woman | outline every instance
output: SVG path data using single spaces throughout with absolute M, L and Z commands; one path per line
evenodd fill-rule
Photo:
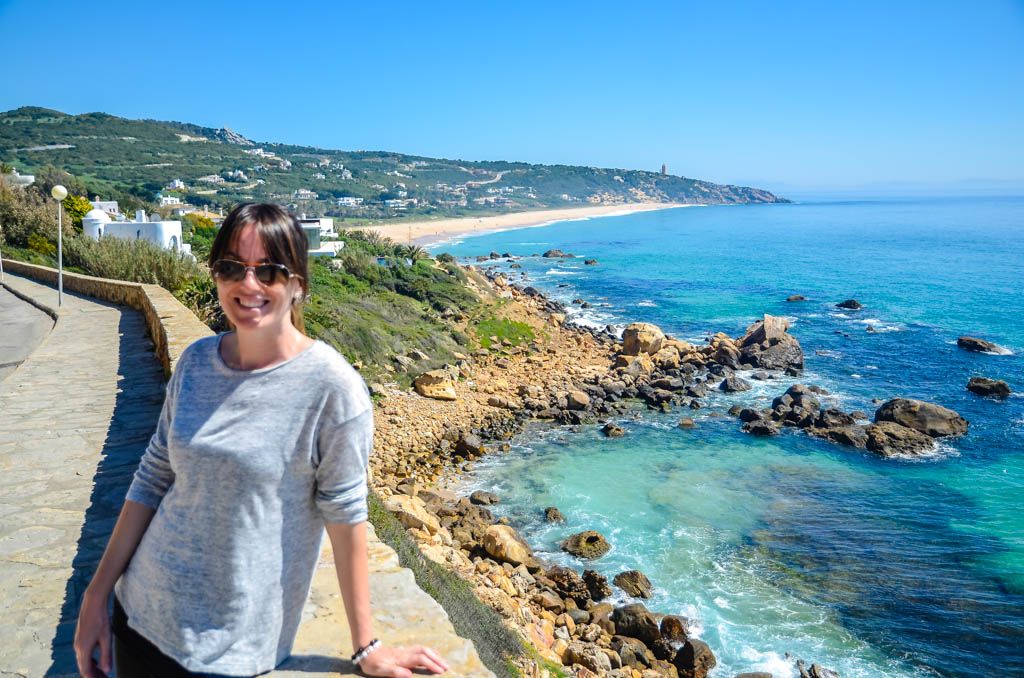
M 449 668 L 436 652 L 424 647 L 384 648 L 373 637 L 368 587 L 366 533 L 366 468 L 373 437 L 372 406 L 361 378 L 335 350 L 304 335 L 299 305 L 308 291 L 307 240 L 295 217 L 274 204 L 242 204 L 227 216 L 211 248 L 210 263 L 221 306 L 235 331 L 199 340 L 184 351 L 170 380 L 160 420 L 129 489 L 126 501 L 94 578 L 84 594 L 74 641 L 79 670 L 87 677 L 111 670 L 111 627 L 117 677 L 181 675 L 254 675 L 271 670 L 290 654 L 326 524 L 356 653 L 352 659 L 367 676 L 409 676 L 417 666 L 438 674 Z M 107 618 L 110 592 L 115 592 L 113 622 Z

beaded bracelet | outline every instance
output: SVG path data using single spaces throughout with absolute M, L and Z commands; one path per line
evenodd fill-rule
M 360 665 L 363 660 L 370 654 L 381 646 L 380 640 L 375 638 L 368 644 L 360 648 L 352 655 L 351 660 L 352 664 Z

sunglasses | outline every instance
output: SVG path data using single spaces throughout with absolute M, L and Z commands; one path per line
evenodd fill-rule
M 211 269 L 213 277 L 229 282 L 239 282 L 244 279 L 248 270 L 253 270 L 256 280 L 265 285 L 271 285 L 278 282 L 285 283 L 293 276 L 300 277 L 282 264 L 272 263 L 243 262 L 227 259 L 220 259 L 212 264 Z

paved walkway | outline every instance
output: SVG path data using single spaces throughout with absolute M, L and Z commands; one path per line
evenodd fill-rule
M 0 595 L 5 613 L 0 618 L 0 676 L 77 676 L 71 644 L 80 597 L 101 556 L 133 472 L 158 417 L 164 390 L 161 368 L 154 357 L 141 315 L 135 311 L 66 292 L 58 321 L 30 355 L 0 385 Z M 394 551 L 372 538 L 370 568 L 377 634 L 388 644 L 424 643 L 437 647 L 451 663 L 451 676 L 492 676 L 480 662 L 472 643 L 456 635 L 442 607 L 414 585 L 411 572 L 399 567 Z M 351 653 L 343 609 L 328 549 L 324 549 L 293 656 L 275 676 L 354 675 L 344 657 Z M 55 309 L 56 290 L 8 272 L 5 284 Z M 30 332 L 21 335 L 31 343 Z
M 54 323 L 49 315 L 0 286 L 0 383 L 12 373 L 28 356 L 52 328 Z

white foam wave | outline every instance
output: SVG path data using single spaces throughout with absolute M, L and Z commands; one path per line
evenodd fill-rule
M 722 609 L 731 609 L 731 606 L 725 598 L 718 596 L 720 597 L 715 597 L 713 601 L 715 605 Z
M 657 307 L 658 305 L 654 302 L 650 300 L 642 300 L 635 305 L 642 307 Z

